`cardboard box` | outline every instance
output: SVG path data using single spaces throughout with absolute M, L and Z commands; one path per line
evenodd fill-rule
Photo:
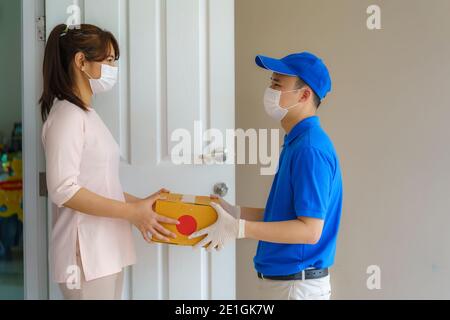
M 177 235 L 176 239 L 170 238 L 170 242 L 161 241 L 157 239 L 153 239 L 154 242 L 166 243 L 174 245 L 188 246 L 192 246 L 200 242 L 206 236 L 190 240 L 187 238 L 192 234 L 213 224 L 217 221 L 217 212 L 209 205 L 213 201 L 219 204 L 218 200 L 214 200 L 209 197 L 203 196 L 195 196 L 176 194 L 169 194 L 165 193 L 161 195 L 161 199 L 156 201 L 155 212 L 163 216 L 181 221 L 179 225 L 161 224 L 167 229 L 173 232 Z

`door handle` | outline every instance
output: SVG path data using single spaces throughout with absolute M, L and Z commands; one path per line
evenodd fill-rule
M 219 183 L 215 184 L 213 188 L 214 194 L 219 196 L 223 198 L 224 197 L 228 194 L 229 189 L 227 185 L 228 184 L 221 182 L 223 183 Z
M 228 151 L 225 149 L 219 148 L 221 149 L 214 149 L 211 153 L 207 154 L 204 154 L 200 155 L 200 159 L 204 162 L 208 161 L 209 162 L 218 162 L 223 163 L 227 161 L 228 157 Z

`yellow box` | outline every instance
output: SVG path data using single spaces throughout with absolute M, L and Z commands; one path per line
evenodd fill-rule
M 153 239 L 154 242 L 166 243 L 174 245 L 188 246 L 192 246 L 200 242 L 205 236 L 190 240 L 187 238 L 193 233 L 208 227 L 217 221 L 217 213 L 210 205 L 211 202 L 220 203 L 216 200 L 205 196 L 195 196 L 167 193 L 161 194 L 161 199 L 156 201 L 155 212 L 160 215 L 180 221 L 180 225 L 162 224 L 165 228 L 173 232 L 177 235 L 176 239 L 170 238 L 170 242 L 161 241 L 157 239 Z

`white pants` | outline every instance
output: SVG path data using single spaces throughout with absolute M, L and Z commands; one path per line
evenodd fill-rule
M 258 291 L 260 300 L 330 300 L 331 294 L 330 275 L 319 279 L 286 281 L 262 279 L 258 278 Z
M 79 289 L 73 289 L 68 287 L 66 283 L 58 284 L 65 300 L 121 300 L 123 288 L 123 270 L 119 273 L 93 280 L 89 281 L 86 281 L 82 266 L 82 263 L 79 250 L 78 241 L 77 244 L 77 264 L 80 271 L 80 282 Z

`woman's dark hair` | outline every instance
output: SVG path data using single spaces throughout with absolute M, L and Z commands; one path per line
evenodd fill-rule
M 43 73 L 44 87 L 42 96 L 39 102 L 41 106 L 41 115 L 44 122 L 46 120 L 51 109 L 55 98 L 68 101 L 87 111 L 87 107 L 83 102 L 75 93 L 74 82 L 74 78 L 72 74 L 72 64 L 77 53 L 82 52 L 88 61 L 103 61 L 111 54 L 110 50 L 111 46 L 114 48 L 116 61 L 120 56 L 120 52 L 118 42 L 112 33 L 101 29 L 93 25 L 83 24 L 76 28 L 69 28 L 64 24 L 60 24 L 54 28 L 50 35 L 46 46 L 43 67 Z

